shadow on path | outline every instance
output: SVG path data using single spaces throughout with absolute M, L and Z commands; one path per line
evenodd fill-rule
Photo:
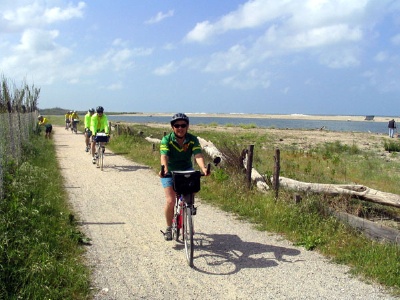
M 237 273 L 244 268 L 264 268 L 277 266 L 278 262 L 289 263 L 293 263 L 300 260 L 289 260 L 284 257 L 291 257 L 299 255 L 301 253 L 298 249 L 281 247 L 258 243 L 242 241 L 238 235 L 224 234 L 206 234 L 197 232 L 195 235 L 194 269 L 200 272 L 212 275 L 225 275 Z M 272 252 L 273 257 L 270 256 Z M 198 251 L 196 256 L 196 250 Z

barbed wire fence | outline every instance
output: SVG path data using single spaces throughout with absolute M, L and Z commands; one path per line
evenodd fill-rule
M 4 172 L 7 163 L 11 162 L 20 163 L 22 155 L 22 146 L 29 141 L 30 136 L 34 131 L 36 127 L 36 122 L 38 113 L 37 108 L 37 101 L 41 90 L 33 85 L 29 86 L 27 83 L 23 83 L 21 87 L 17 87 L 14 82 L 11 81 L 3 75 L 0 80 L 1 85 L 0 90 L 0 201 L 4 200 Z

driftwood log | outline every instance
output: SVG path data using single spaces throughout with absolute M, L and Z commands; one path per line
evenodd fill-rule
M 367 236 L 372 239 L 376 239 L 382 241 L 389 241 L 400 245 L 400 231 L 393 228 L 387 227 L 366 219 L 362 218 L 343 212 L 339 212 L 332 210 L 330 210 L 333 215 L 337 218 L 343 221 L 348 224 L 352 227 L 357 229 L 363 232 Z
M 400 208 L 400 195 L 383 192 L 361 185 L 328 184 L 312 183 L 302 182 L 291 179 L 290 178 L 280 177 L 280 186 L 292 190 L 306 192 L 321 193 L 333 195 L 337 195 L 341 194 L 350 195 L 359 199 L 394 207 Z
M 149 137 L 147 137 L 144 139 L 151 143 L 156 144 L 160 143 L 161 141 L 160 139 Z
M 216 157 L 220 157 L 221 159 L 221 163 L 223 163 L 224 159 L 223 155 L 215 146 L 211 141 L 208 141 L 200 137 L 197 137 L 203 150 L 212 158 L 215 159 Z

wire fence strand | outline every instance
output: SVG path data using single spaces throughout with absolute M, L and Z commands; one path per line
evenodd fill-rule
M 36 129 L 36 121 L 38 113 L 37 108 L 37 101 L 41 90 L 33 86 L 29 86 L 25 83 L 19 88 L 8 79 L 2 76 L 1 80 L 0 95 L 0 199 L 4 200 L 4 180 L 6 164 L 10 162 L 20 163 L 23 152 L 23 145 L 29 141 L 30 135 L 34 133 Z

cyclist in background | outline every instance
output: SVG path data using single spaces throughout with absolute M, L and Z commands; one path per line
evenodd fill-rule
M 95 151 L 96 143 L 95 138 L 97 133 L 102 132 L 109 134 L 108 118 L 107 117 L 104 113 L 104 109 L 101 105 L 96 108 L 96 112 L 91 118 L 90 128 L 92 135 L 91 147 L 92 159 L 92 163 L 96 165 Z
M 161 165 L 165 165 L 165 173 L 173 171 L 180 171 L 193 170 L 192 155 L 203 173 L 207 175 L 207 170 L 199 141 L 197 137 L 189 133 L 188 134 L 189 123 L 189 119 L 184 113 L 177 113 L 172 118 L 170 122 L 173 131 L 169 134 L 163 137 L 160 145 Z M 166 204 L 164 210 L 167 226 L 165 234 L 165 240 L 169 241 L 172 240 L 172 233 L 171 228 L 174 211 L 175 197 L 176 195 L 173 189 L 173 182 L 172 177 L 163 177 L 160 171 L 161 182 L 163 186 L 166 198 Z
M 79 117 L 76 111 L 74 109 L 70 115 L 70 123 L 72 127 L 72 129 L 76 128 L 77 124 L 79 121 Z
M 84 124 L 85 130 L 84 134 L 85 138 L 85 147 L 86 145 L 85 151 L 88 152 L 90 148 L 90 138 L 92 134 L 91 129 L 90 131 L 91 118 L 93 115 L 95 110 L 93 109 L 95 108 L 90 108 L 84 118 Z
M 52 131 L 52 125 L 47 118 L 44 117 L 40 115 L 38 117 L 38 125 L 40 126 L 44 126 L 45 128 L 45 138 L 49 138 L 50 140 L 50 135 Z
M 68 130 L 70 126 L 71 122 L 70 124 L 70 116 L 72 112 L 70 111 L 68 111 L 65 115 L 65 129 Z

